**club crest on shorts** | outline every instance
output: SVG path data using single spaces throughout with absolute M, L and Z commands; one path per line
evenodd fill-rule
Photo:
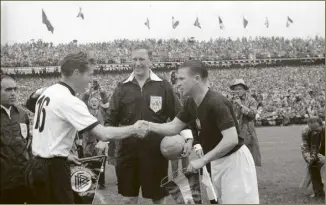
M 151 111 L 152 109 L 155 113 L 161 110 L 162 108 L 162 97 L 160 96 L 150 96 L 150 105 Z
M 20 123 L 21 134 L 26 140 L 28 133 L 27 124 L 23 123 Z
M 80 193 L 88 191 L 91 187 L 92 186 L 92 182 L 93 172 L 87 168 L 81 166 L 77 166 L 71 169 L 71 183 L 73 191 Z

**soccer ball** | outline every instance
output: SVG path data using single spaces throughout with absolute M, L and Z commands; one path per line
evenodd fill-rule
M 185 141 L 184 137 L 179 135 L 174 135 L 176 136 L 168 136 L 164 138 L 163 139 L 161 142 L 160 147 L 162 155 L 167 159 L 172 160 L 178 159 L 181 155 L 183 151 L 183 146 L 184 148 Z

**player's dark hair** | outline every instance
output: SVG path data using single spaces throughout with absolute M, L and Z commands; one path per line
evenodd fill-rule
M 320 123 L 318 124 L 323 125 L 323 122 L 321 118 L 317 116 L 313 116 L 315 117 L 310 117 L 307 121 L 308 124 Z
M 1 74 L 1 81 L 0 82 L 2 82 L 2 80 L 7 79 L 9 79 L 15 81 L 15 79 L 8 75 Z
M 152 59 L 152 54 L 153 52 L 150 46 L 143 44 L 137 44 L 139 45 L 135 45 L 132 49 L 133 51 L 137 50 L 141 50 L 142 49 L 146 50 L 148 55 L 149 59 Z
M 95 63 L 94 59 L 89 57 L 87 53 L 83 52 L 78 52 L 80 53 L 75 53 L 69 54 L 65 57 L 61 63 L 61 71 L 63 76 L 67 77 L 71 76 L 76 69 L 81 73 L 82 73 L 86 72 L 89 68 L 88 64 L 93 64 Z
M 193 75 L 199 74 L 203 79 L 207 79 L 208 75 L 208 72 L 206 67 L 205 64 L 198 60 L 188 60 L 184 62 L 178 69 L 185 68 L 189 68 Z

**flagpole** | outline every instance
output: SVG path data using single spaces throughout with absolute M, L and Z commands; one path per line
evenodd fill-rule
M 198 12 L 196 12 L 196 22 L 198 20 L 199 25 L 200 25 L 198 16 Z M 195 39 L 196 37 L 195 42 L 197 40 L 199 35 L 199 31 L 196 32 L 196 36 Z
M 148 18 L 149 32 L 149 38 L 147 39 L 151 39 L 152 35 L 151 26 L 151 24 L 149 20 L 149 17 Z M 149 15 L 148 16 L 153 16 L 151 15 L 152 11 L 152 7 L 150 3 L 149 8 Z
M 151 26 L 151 24 L 148 17 L 148 23 L 149 27 L 148 32 L 149 30 L 149 38 L 147 39 L 151 39 L 152 35 Z
M 174 24 L 174 16 L 172 16 L 172 26 L 171 27 L 172 31 L 171 29 L 170 39 L 172 39 L 174 32 L 175 29 L 173 28 Z M 171 36 L 172 34 L 172 38 Z

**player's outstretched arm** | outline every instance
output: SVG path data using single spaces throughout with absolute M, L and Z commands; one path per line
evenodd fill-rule
M 106 142 L 112 139 L 123 139 L 132 136 L 140 137 L 141 138 L 145 137 L 148 132 L 148 129 L 139 128 L 134 125 L 122 127 L 105 127 L 99 124 L 92 129 L 90 131 L 91 134 L 95 136 L 98 140 Z
M 165 136 L 173 136 L 178 134 L 186 127 L 186 123 L 185 123 L 176 117 L 175 117 L 173 121 L 166 123 L 161 124 L 157 123 L 142 121 L 138 121 L 147 124 L 149 131 L 151 131 L 159 134 Z

